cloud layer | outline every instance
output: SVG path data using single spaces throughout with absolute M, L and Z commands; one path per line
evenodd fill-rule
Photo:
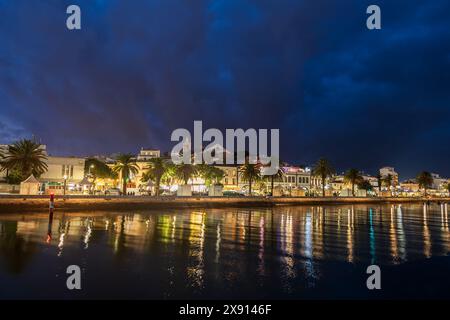
M 230 128 L 280 128 L 282 158 L 297 163 L 311 163 L 321 156 L 328 157 L 338 169 L 353 167 L 373 171 L 383 165 L 395 165 L 404 176 L 412 176 L 423 169 L 449 175 L 450 101 L 450 2 L 443 0 L 425 1 L 378 1 L 382 11 L 382 31 L 368 31 L 365 26 L 367 1 L 235 0 L 196 0 L 136 1 L 102 0 L 70 1 L 52 0 L 32 1 L 20 0 L 10 1 L 0 0 L 0 130 L 2 142 L 7 142 L 19 136 L 34 134 L 45 142 L 53 153 L 82 155 L 136 150 L 142 146 L 151 146 L 171 150 L 170 133 L 178 127 L 192 128 L 194 120 L 203 120 L 205 127 Z M 70 4 L 79 4 L 82 11 L 82 31 L 72 32 L 65 28 L 65 8 Z

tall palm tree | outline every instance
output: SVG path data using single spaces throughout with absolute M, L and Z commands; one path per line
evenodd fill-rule
M 379 172 L 376 177 L 377 179 L 377 181 L 379 193 L 381 193 L 382 188 L 382 184 L 383 180 L 381 175 Z
M 95 189 L 96 180 L 99 178 L 102 179 L 106 179 L 110 178 L 112 179 L 117 177 L 117 174 L 104 162 L 96 158 L 88 158 L 85 162 L 85 166 L 84 170 L 85 176 L 86 176 L 92 179 L 93 188 Z
M 390 174 L 387 175 L 383 177 L 383 182 L 389 190 L 390 190 L 393 183 L 393 176 Z M 391 194 L 392 196 L 392 193 Z
M 389 174 L 384 177 L 383 178 L 383 183 L 387 186 L 385 187 L 390 188 L 392 186 L 393 180 L 393 176 L 390 174 Z
M 325 194 L 325 183 L 327 178 L 332 176 L 334 172 L 334 170 L 330 164 L 326 159 L 322 158 L 320 158 L 316 164 L 313 169 L 313 175 L 321 178 L 322 184 L 322 195 L 324 198 Z
M 137 174 L 139 169 L 138 168 L 134 155 L 130 154 L 119 154 L 116 159 L 116 162 L 112 170 L 116 173 L 121 175 L 121 177 L 123 184 L 122 191 L 124 195 L 126 195 L 127 187 L 127 182 L 130 177 L 131 174 Z
M 265 179 L 270 179 L 271 186 L 270 184 L 271 192 L 271 196 L 273 196 L 274 185 L 274 181 L 279 181 L 283 179 L 284 173 L 280 166 L 278 167 L 276 172 L 274 174 L 270 175 L 265 175 Z
M 205 185 L 218 184 L 224 178 L 225 174 L 224 170 L 221 169 L 216 167 L 204 164 L 196 166 L 198 167 L 197 174 L 202 177 L 205 181 Z
M 149 160 L 149 165 L 146 169 L 146 171 L 143 175 L 142 179 L 141 180 L 145 182 L 151 180 L 155 182 L 155 195 L 159 197 L 161 181 L 167 169 L 166 162 L 161 158 L 154 158 Z
M 190 164 L 183 164 L 185 163 L 181 164 L 175 165 L 175 169 L 174 171 L 175 177 L 179 180 L 183 181 L 185 185 L 187 185 L 189 180 L 197 174 L 197 169 L 194 165 Z
M 47 171 L 48 167 L 45 161 L 46 161 L 47 157 L 44 149 L 41 148 L 40 144 L 33 140 L 22 139 L 8 146 L 6 154 L 2 155 L 0 161 L 1 167 L 1 171 L 6 170 L 10 171 L 15 170 L 21 174 L 23 179 L 27 178 L 32 174 L 37 177 Z
M 252 193 L 252 182 L 260 180 L 261 176 L 260 167 L 258 164 L 251 164 L 247 162 L 239 168 L 239 172 L 241 173 L 243 181 L 248 182 L 249 184 L 249 194 L 251 197 Z
M 355 185 L 362 181 L 363 179 L 361 174 L 359 170 L 352 168 L 346 172 L 344 176 L 344 180 L 352 185 L 352 195 L 355 196 Z
M 174 180 L 176 180 L 176 165 L 170 162 L 167 162 L 166 165 L 166 169 L 164 174 L 161 179 L 161 183 L 168 185 L 170 185 L 170 186 L 174 184 Z
M 424 194 L 426 197 L 427 193 L 427 189 L 433 184 L 433 178 L 430 172 L 424 171 L 420 173 L 419 173 L 416 179 L 419 185 L 419 187 L 424 189 Z

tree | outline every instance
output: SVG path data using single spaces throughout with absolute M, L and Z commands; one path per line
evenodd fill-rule
M 185 185 L 187 185 L 189 180 L 190 179 L 197 174 L 197 171 L 195 166 L 191 164 L 183 164 L 185 163 L 181 164 L 175 165 L 175 173 L 174 171 L 175 176 L 178 180 L 183 181 Z
M 239 172 L 241 173 L 243 181 L 248 182 L 249 184 L 249 194 L 251 197 L 252 193 L 252 183 L 261 179 L 260 165 L 256 164 L 251 164 L 247 162 L 239 168 Z
M 369 191 L 373 189 L 373 188 L 372 184 L 367 180 L 363 179 L 358 182 L 357 183 L 359 189 Z
M 263 176 L 267 179 L 270 179 L 270 183 L 272 184 L 270 186 L 271 190 L 271 194 L 269 195 L 273 196 L 274 185 L 274 181 L 279 181 L 283 179 L 284 174 L 283 170 L 279 167 L 278 167 L 276 172 L 274 174 L 270 175 L 267 175 Z
M 92 180 L 95 189 L 95 183 L 98 178 L 103 179 L 112 179 L 117 178 L 117 174 L 104 162 L 96 158 L 88 158 L 85 162 L 85 166 L 84 170 L 85 176 L 89 176 Z
M 167 169 L 166 162 L 161 158 L 154 158 L 149 160 L 149 165 L 146 169 L 146 171 L 141 179 L 141 181 L 146 182 L 150 180 L 154 181 L 155 183 L 155 195 L 159 197 L 161 181 Z
M 176 165 L 172 163 L 168 162 L 166 164 L 166 169 L 164 174 L 161 179 L 161 183 L 168 185 L 172 185 L 174 184 L 174 180 L 176 180 Z
M 25 179 L 32 174 L 37 177 L 46 172 L 48 168 L 46 162 L 47 157 L 44 149 L 41 148 L 40 144 L 33 140 L 23 139 L 8 146 L 7 153 L 1 156 L 1 171 L 6 170 L 11 171 L 15 170 Z
M 383 180 L 381 175 L 379 172 L 376 177 L 377 179 L 377 181 L 379 193 L 381 193 L 382 188 L 382 184 Z
M 427 193 L 427 189 L 431 187 L 433 183 L 433 179 L 432 174 L 426 171 L 422 171 L 424 172 L 419 173 L 416 179 L 418 184 L 419 184 L 419 187 L 424 189 L 424 194 L 426 197 Z
M 352 168 L 347 171 L 344 176 L 344 180 L 348 183 L 350 183 L 352 187 L 352 195 L 355 196 L 355 191 L 354 189 L 356 184 L 357 184 L 363 180 L 363 178 L 359 170 Z
M 393 181 L 393 176 L 390 174 L 389 174 L 384 177 L 383 178 L 383 182 L 389 190 L 392 185 Z
M 326 159 L 322 158 L 320 158 L 316 164 L 313 169 L 313 175 L 321 178 L 322 184 L 322 195 L 324 198 L 325 194 L 325 183 L 327 178 L 333 175 L 334 171 L 334 170 L 330 164 Z
M 138 165 L 137 167 L 136 161 L 133 155 L 131 154 L 119 154 L 116 159 L 116 162 L 112 170 L 116 173 L 121 175 L 121 177 L 123 184 L 122 191 L 124 195 L 126 195 L 127 187 L 127 182 L 129 179 L 131 174 L 137 174 L 138 170 Z
M 15 185 L 19 184 L 27 178 L 23 176 L 21 172 L 16 169 L 14 169 L 10 171 L 8 169 L 7 174 L 5 178 L 6 182 L 6 183 L 10 184 Z
M 450 184 L 449 182 L 446 186 L 447 191 L 449 194 L 450 196 Z
M 204 164 L 202 165 L 198 165 L 197 171 L 198 175 L 204 179 L 205 181 L 205 185 L 209 186 L 210 185 L 214 185 L 219 184 L 222 179 L 224 178 L 225 174 L 225 173 L 222 169 L 212 166 Z

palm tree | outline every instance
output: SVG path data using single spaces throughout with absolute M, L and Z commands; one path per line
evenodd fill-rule
M 363 179 L 358 182 L 357 183 L 359 189 L 369 191 L 373 189 L 373 188 L 372 184 L 367 180 Z
M 161 179 L 161 183 L 168 185 L 170 185 L 170 186 L 174 184 L 174 180 L 176 180 L 176 165 L 170 162 L 167 162 L 165 166 L 166 166 L 166 169 L 164 174 Z
M 138 165 L 137 167 L 136 161 L 133 155 L 131 154 L 119 154 L 116 159 L 116 163 L 113 167 L 113 172 L 114 172 L 121 175 L 121 178 L 123 182 L 123 186 L 122 191 L 124 195 L 126 195 L 127 187 L 127 182 L 130 177 L 131 174 L 137 174 L 138 170 Z
M 426 197 L 427 193 L 427 189 L 433 184 L 433 179 L 432 174 L 426 171 L 422 171 L 424 172 L 419 173 L 416 179 L 419 185 L 419 187 L 424 189 L 424 194 Z
M 174 174 L 177 179 L 183 181 L 186 186 L 191 178 L 198 173 L 195 166 L 191 164 L 177 164 L 179 165 L 175 165 L 175 170 Z
M 213 166 L 207 165 L 198 165 L 197 172 L 205 181 L 206 186 L 213 184 L 219 184 L 222 179 L 224 178 L 225 174 L 225 172 L 221 169 Z
M 361 175 L 359 170 L 352 168 L 347 171 L 344 176 L 344 179 L 347 183 L 351 183 L 352 187 L 352 195 L 355 196 L 355 191 L 354 189 L 356 184 L 357 184 L 363 180 L 362 175 Z
M 41 148 L 40 144 L 32 140 L 22 139 L 8 146 L 8 150 L 6 154 L 1 156 L 1 171 L 6 170 L 10 171 L 15 170 L 20 173 L 23 179 L 28 178 L 32 173 L 36 178 L 48 170 L 46 162 L 47 157 L 44 149 Z
M 389 190 L 392 185 L 393 181 L 393 176 L 390 174 L 386 175 L 383 179 L 383 182 Z
M 265 179 L 266 178 L 270 179 L 270 183 L 271 183 L 270 187 L 271 189 L 271 196 L 273 196 L 274 185 L 274 181 L 279 181 L 283 179 L 284 174 L 283 170 L 279 167 L 278 167 L 276 172 L 274 174 L 270 175 L 265 175 Z
M 325 194 L 325 182 L 327 178 L 333 175 L 334 171 L 334 170 L 330 164 L 326 159 L 322 158 L 320 158 L 316 164 L 313 169 L 313 175 L 321 178 L 322 184 L 322 195 L 324 198 Z
M 261 176 L 260 167 L 258 164 L 251 164 L 247 162 L 239 168 L 239 172 L 241 173 L 243 181 L 248 182 L 249 184 L 249 194 L 251 197 L 252 193 L 252 182 L 260 180 Z
M 152 179 L 155 183 L 155 195 L 159 197 L 161 181 L 163 177 L 167 170 L 166 163 L 162 158 L 154 158 L 149 160 L 149 166 L 145 169 L 147 170 L 143 175 L 141 179 L 141 181 L 146 182 Z
M 97 179 L 99 178 L 101 179 L 116 178 L 117 174 L 104 162 L 96 158 L 88 158 L 85 162 L 85 166 L 84 170 L 85 176 L 86 176 L 92 179 L 92 183 L 95 190 L 95 184 Z
M 379 172 L 376 177 L 377 179 L 377 181 L 379 193 L 381 193 L 382 188 L 382 184 L 383 180 L 381 175 Z

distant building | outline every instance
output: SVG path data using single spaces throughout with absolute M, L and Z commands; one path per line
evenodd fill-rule
M 410 180 L 406 180 L 400 183 L 400 186 L 403 191 L 409 193 L 414 192 L 419 192 L 420 188 L 419 185 L 415 179 L 408 179 Z
M 136 159 L 138 161 L 147 161 L 154 158 L 159 158 L 160 156 L 160 150 L 155 149 L 141 148 L 141 149 Z
M 383 179 L 390 175 L 392 176 L 392 182 L 393 186 L 397 186 L 399 183 L 399 176 L 398 174 L 393 167 L 381 167 L 383 168 L 379 169 L 379 172 L 382 178 Z
M 446 187 L 448 183 L 448 179 L 447 179 L 440 177 L 440 175 L 435 173 L 431 173 L 433 180 L 432 189 L 441 190 L 447 189 L 446 188 Z
M 310 187 L 310 182 L 311 176 L 309 168 L 305 168 L 294 166 L 285 166 L 281 168 L 284 173 L 282 181 L 278 182 L 280 184 L 284 187 L 299 187 L 309 189 Z

